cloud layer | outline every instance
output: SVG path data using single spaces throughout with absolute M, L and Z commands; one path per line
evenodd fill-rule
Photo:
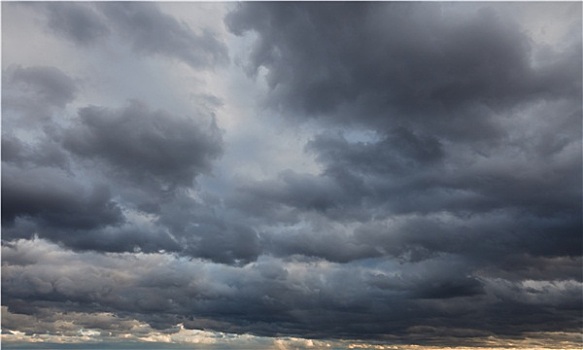
M 409 345 L 503 346 L 506 339 L 538 346 L 563 341 L 566 347 L 578 347 L 581 322 L 582 173 L 581 4 L 299 3 L 281 3 L 193 4 L 190 12 L 163 3 L 85 3 L 3 4 L 7 58 L 2 66 L 2 313 L 6 339 L 30 340 L 43 332 L 48 342 L 70 339 L 196 342 L 202 331 L 253 335 L 249 347 L 310 346 L 307 342 L 273 343 L 260 337 L 286 337 L 330 341 L 342 349 L 349 341 Z M 17 44 L 16 33 L 51 49 L 34 60 Z M 269 160 L 249 150 L 269 151 L 275 143 L 282 153 Z M 224 24 L 204 25 L 206 16 L 224 17 Z M 243 96 L 259 96 L 258 101 L 246 101 Z

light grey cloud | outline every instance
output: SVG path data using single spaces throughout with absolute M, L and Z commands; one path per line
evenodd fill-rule
M 40 7 L 46 14 L 48 28 L 58 35 L 71 41 L 76 45 L 87 46 L 94 45 L 112 35 L 117 36 L 129 44 L 136 53 L 147 55 L 157 55 L 182 61 L 194 69 L 201 69 L 227 63 L 229 59 L 226 46 L 212 31 L 204 29 L 198 33 L 188 25 L 161 11 L 158 5 L 154 3 L 110 3 L 70 3 L 44 4 Z
M 156 54 L 179 59 L 196 69 L 225 63 L 229 60 L 226 46 L 216 38 L 215 34 L 204 30 L 199 34 L 194 32 L 187 24 L 179 22 L 174 18 L 161 12 L 155 3 L 101 3 L 98 7 L 108 18 L 119 33 L 129 41 L 136 52 L 148 54 Z

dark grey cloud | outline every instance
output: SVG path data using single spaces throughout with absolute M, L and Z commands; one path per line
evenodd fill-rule
M 48 4 L 43 4 L 48 14 L 48 24 L 49 28 L 59 35 L 73 42 L 78 45 L 91 45 L 110 34 L 110 31 L 104 18 L 91 6 L 81 3 L 52 3 Z
M 10 117 L 15 112 L 19 113 L 19 118 L 23 118 L 28 124 L 34 123 L 35 128 L 40 120 L 45 120 L 50 119 L 55 108 L 59 109 L 64 107 L 74 99 L 78 89 L 74 79 L 56 67 L 42 66 L 36 66 L 24 67 L 14 65 L 2 70 L 2 104 L 3 120 L 10 122 L 17 122 L 16 117 Z
M 202 258 L 221 263 L 243 265 L 256 260 L 262 252 L 262 248 L 257 232 L 244 221 L 227 214 L 227 209 L 219 203 L 215 203 L 211 200 L 196 201 L 190 197 L 178 194 L 174 199 L 160 206 L 158 216 L 157 224 L 168 229 L 181 247 L 181 253 L 188 256 Z
M 105 162 L 116 172 L 131 179 L 135 183 L 153 181 L 163 189 L 170 190 L 178 186 L 191 186 L 195 177 L 200 173 L 209 171 L 211 162 L 221 154 L 222 146 L 221 133 L 212 120 L 208 126 L 198 125 L 196 121 L 186 117 L 174 116 L 162 111 L 152 111 L 144 104 L 134 100 L 127 106 L 119 110 L 115 110 L 94 106 L 85 107 L 79 110 L 79 123 L 64 133 L 63 147 L 81 157 Z
M 222 217 L 215 212 L 220 209 L 208 203 L 195 201 L 183 191 L 177 191 L 170 196 L 158 198 L 156 210 L 142 211 L 133 197 L 113 182 L 108 185 L 96 183 L 85 185 L 71 179 L 71 175 L 59 169 L 50 168 L 24 169 L 4 163 L 2 178 L 2 215 L 3 241 L 8 242 L 21 238 L 30 239 L 34 236 L 49 240 L 76 251 L 151 253 L 162 252 L 227 264 L 243 265 L 255 260 L 262 251 L 257 233 L 251 228 L 228 217 Z M 155 193 L 145 192 L 155 197 Z
M 49 171 L 29 170 L 25 173 L 4 163 L 2 175 L 2 224 L 13 224 L 16 217 L 35 217 L 43 225 L 58 228 L 70 228 L 89 229 L 107 225 L 119 223 L 123 218 L 120 210 L 115 203 L 111 201 L 111 195 L 106 187 L 98 187 L 86 192 L 82 187 L 70 181 L 65 174 L 60 174 Z
M 2 134 L 1 153 L 2 162 L 14 164 L 21 167 L 33 167 L 37 166 L 56 167 L 64 170 L 68 169 L 70 164 L 69 157 L 63 149 L 58 141 L 47 138 L 43 138 L 32 144 L 23 141 L 13 135 L 6 133 Z
M 135 100 L 118 109 L 94 106 L 82 107 L 70 123 L 56 123 L 38 130 L 38 138 L 32 139 L 9 132 L 17 129 L 11 124 L 3 130 L 2 145 L 2 211 L 3 239 L 7 241 L 35 236 L 53 241 L 78 251 L 90 250 L 102 252 L 170 252 L 230 264 L 243 264 L 256 259 L 261 250 L 256 232 L 246 225 L 217 215 L 208 203 L 195 201 L 188 192 L 194 189 L 196 177 L 203 173 L 210 173 L 212 164 L 222 153 L 222 132 L 217 126 L 213 117 L 208 115 L 177 116 L 161 110 L 151 110 L 145 103 Z M 27 99 L 36 91 L 25 90 L 18 96 Z M 40 107 L 49 105 L 48 100 Z
M 165 225 L 153 223 L 146 217 L 174 200 L 175 193 L 193 188 L 197 175 L 211 172 L 211 163 L 222 154 L 222 134 L 210 115 L 176 116 L 163 111 L 154 111 L 141 102 L 135 101 L 120 109 L 92 106 L 82 107 L 74 118 L 67 120 L 65 107 L 74 100 L 78 88 L 73 79 L 55 67 L 27 67 L 14 66 L 4 69 L 2 155 L 2 215 L 3 241 L 36 236 L 50 240 L 76 250 L 92 250 L 106 252 L 122 252 L 133 251 L 154 252 L 163 251 L 202 256 L 231 263 L 238 259 L 253 259 L 253 254 L 241 253 L 246 244 L 237 244 L 231 249 L 204 247 L 219 239 L 226 240 L 221 230 L 216 234 L 207 234 L 205 244 L 197 243 L 198 248 L 193 248 L 194 238 L 179 245 Z M 197 231 L 190 236 L 203 235 L 208 231 Z M 141 219 L 151 224 L 140 224 Z M 230 231 L 230 237 L 239 237 Z
M 113 332 L 123 332 L 131 319 L 149 323 L 151 327 L 173 333 L 178 322 L 190 329 L 209 329 L 227 332 L 272 336 L 278 334 L 316 338 L 329 338 L 333 333 L 336 338 L 381 339 L 398 343 L 413 338 L 420 344 L 441 344 L 440 339 L 451 337 L 462 343 L 490 336 L 521 336 L 522 332 L 534 329 L 541 331 L 576 331 L 579 326 L 576 316 L 580 307 L 580 281 L 515 281 L 498 278 L 476 278 L 466 275 L 470 270 L 464 262 L 451 257 L 444 257 L 403 267 L 398 273 L 388 272 L 391 263 L 387 261 L 370 264 L 332 264 L 313 261 L 296 261 L 291 264 L 279 259 L 264 257 L 244 268 L 221 265 L 206 265 L 196 261 L 186 262 L 154 254 L 128 258 L 127 254 L 107 256 L 85 252 L 73 270 L 59 268 L 79 257 L 42 241 L 18 241 L 12 246 L 3 245 L 3 282 L 10 281 L 2 291 L 4 300 L 13 314 L 32 314 L 47 323 L 56 312 L 69 315 L 71 322 Z M 76 315 L 90 311 L 115 312 L 120 318 L 106 325 L 98 320 L 105 317 Z M 442 329 L 436 334 L 430 330 L 441 328 L 448 324 L 449 331 Z M 22 257 L 29 259 L 22 265 Z
M 504 12 L 506 4 L 379 3 L 241 3 L 225 20 L 233 34 L 256 33 L 245 67 L 250 75 L 267 78 L 266 111 L 317 129 L 305 146 L 305 155 L 315 160 L 319 170 L 308 173 L 291 165 L 274 177 L 246 179 L 230 164 L 214 167 L 228 146 L 212 114 L 220 106 L 218 97 L 202 93 L 193 100 L 201 104 L 186 116 L 160 110 L 154 101 L 132 101 L 123 107 L 75 105 L 76 111 L 68 109 L 78 91 L 73 79 L 53 67 L 6 68 L 8 124 L 3 118 L 2 153 L 2 274 L 3 328 L 32 334 L 37 330 L 72 336 L 81 328 L 120 335 L 131 330 L 144 337 L 153 330 L 175 335 L 181 327 L 252 335 L 371 340 L 395 344 L 482 346 L 493 339 L 537 338 L 550 332 L 579 334 L 581 327 L 582 170 L 581 165 L 581 16 L 577 17 L 570 31 L 553 46 L 542 47 L 520 21 Z M 102 39 L 120 39 L 137 53 L 178 59 L 199 70 L 228 60 L 225 46 L 210 32 L 197 32 L 161 11 L 155 4 L 46 4 L 49 28 L 77 44 L 76 49 L 94 50 Z M 45 118 L 28 131 L 16 121 L 32 112 L 26 105 L 33 101 Z M 534 4 L 514 4 L 513 11 L 528 11 Z M 61 316 L 71 324 L 70 329 L 54 322 Z M 230 174 L 208 179 L 217 168 Z
M 582 299 L 559 292 L 545 301 L 552 312 L 533 311 L 529 302 L 502 296 L 505 282 L 523 297 L 542 301 L 545 291 L 525 287 L 534 276 L 538 284 L 558 285 L 564 281 L 581 281 L 581 270 L 573 265 L 580 260 L 582 243 L 581 196 L 581 35 L 574 28 L 555 49 L 538 46 L 528 32 L 503 11 L 506 7 L 488 4 L 462 7 L 463 17 L 443 4 L 365 3 L 242 3 L 225 20 L 234 35 L 253 32 L 258 36 L 246 61 L 249 74 L 266 77 L 269 88 L 264 104 L 296 122 L 314 118 L 329 131 L 315 136 L 305 147 L 323 167 L 320 174 L 304 174 L 291 170 L 281 173 L 277 179 L 242 182 L 229 203 L 264 225 L 261 235 L 264 246 L 274 256 L 325 260 L 344 264 L 388 258 L 401 263 L 404 269 L 435 260 L 449 262 L 419 279 L 373 278 L 370 283 L 380 289 L 401 293 L 401 302 L 415 304 L 414 311 L 394 310 L 404 321 L 416 313 L 430 329 L 446 324 L 452 329 L 466 327 L 495 334 L 524 332 L 539 329 L 563 312 L 565 317 L 555 329 L 575 327 L 580 322 L 575 315 Z M 367 328 L 344 330 L 380 338 L 381 328 L 392 329 L 392 320 L 364 312 L 376 326 L 354 317 Z M 556 261 L 557 270 L 543 268 L 542 261 Z M 439 272 L 458 264 L 465 266 L 446 275 Z M 353 130 L 369 135 L 354 139 Z M 321 328 L 323 333 L 336 334 L 337 330 Z M 445 332 L 454 338 L 462 335 L 453 331 Z M 461 315 L 466 311 L 473 315 L 471 320 Z M 494 322 L 506 329 L 489 328 Z M 490 303 L 495 294 L 501 303 Z
M 358 126 L 372 132 L 376 137 L 355 142 L 340 134 L 329 133 L 316 136 L 307 146 L 325 170 L 318 176 L 282 175 L 282 181 L 252 183 L 241 186 L 241 192 L 233 203 L 253 215 L 281 218 L 283 210 L 293 214 L 291 220 L 302 220 L 301 212 L 316 211 L 331 219 L 366 223 L 411 214 L 422 244 L 408 242 L 417 235 L 403 227 L 402 238 L 394 241 L 380 223 L 378 236 L 391 241 L 384 248 L 426 251 L 430 255 L 459 246 L 458 254 L 482 256 L 458 241 L 463 237 L 474 244 L 487 236 L 493 241 L 490 259 L 505 253 L 562 256 L 579 254 L 581 243 L 581 142 L 581 35 L 572 33 L 561 50 L 547 52 L 552 58 L 536 65 L 534 58 L 540 50 L 521 27 L 503 12 L 504 7 L 479 4 L 457 17 L 442 4 L 366 3 L 358 4 L 250 3 L 241 5 L 225 19 L 227 24 L 237 36 L 251 30 L 259 36 L 248 58 L 248 66 L 253 72 L 264 66 L 270 89 L 266 104 L 281 109 L 290 118 L 320 118 L 325 126 L 345 130 Z M 425 219 L 440 212 L 450 215 L 463 224 L 442 223 L 445 231 L 440 231 L 440 219 Z M 376 255 L 375 251 L 361 246 L 376 246 L 380 243 L 370 237 L 356 244 L 354 250 Z M 331 257 L 334 233 L 330 233 L 319 254 Z M 500 218 L 491 229 L 486 222 L 471 223 L 476 216 Z M 318 223 L 304 229 L 306 238 L 318 231 Z M 313 244 L 294 243 L 304 251 L 314 251 Z M 467 239 L 463 231 L 477 232 Z M 510 218 L 514 218 L 523 227 L 516 227 Z M 429 242 L 440 242 L 442 249 Z M 498 249 L 507 244 L 512 248 Z
M 173 201 L 194 187 L 196 177 L 203 173 L 210 173 L 212 164 L 222 153 L 222 135 L 211 115 L 176 116 L 161 110 L 155 111 L 139 101 L 132 101 L 125 108 L 115 109 L 94 106 L 82 107 L 70 122 L 63 118 L 65 106 L 73 101 L 78 88 L 73 79 L 55 67 L 14 67 L 4 70 L 2 156 L 2 215 L 3 241 L 36 236 L 50 240 L 76 250 L 92 250 L 106 252 L 153 252 L 164 251 L 202 257 L 227 263 L 254 260 L 259 252 L 254 232 L 243 224 L 226 223 L 210 214 L 189 219 L 190 212 L 184 213 L 186 225 L 200 225 L 192 220 L 203 222 L 198 230 L 191 231 L 170 225 L 165 217 L 173 215 L 167 207 L 176 207 Z M 205 211 L 205 204 L 187 205 L 190 211 Z M 160 211 L 162 216 L 157 222 L 147 216 Z M 139 224 L 143 219 L 150 224 Z M 181 237 L 179 243 L 173 235 Z
M 502 131 L 491 120 L 490 113 L 535 99 L 566 97 L 579 99 L 581 84 L 575 77 L 580 75 L 581 44 L 575 35 L 573 45 L 540 67 L 534 67 L 531 59 L 534 49 L 528 37 L 513 20 L 504 14 L 504 9 L 479 3 L 480 10 L 467 12 L 462 16 L 447 11 L 444 4 L 378 3 L 322 3 L 306 4 L 290 3 L 243 4 L 226 18 L 226 23 L 233 33 L 240 35 L 248 31 L 257 32 L 258 38 L 248 58 L 248 69 L 255 74 L 261 66 L 267 69 L 266 79 L 271 89 L 267 103 L 284 111 L 293 110 L 290 116 L 331 118 L 340 121 L 386 127 L 415 123 L 437 135 L 448 137 L 477 138 L 498 134 Z
M 90 106 L 79 109 L 77 119 L 68 126 L 43 134 L 43 139 L 28 143 L 15 135 L 3 134 L 2 208 L 3 238 L 8 241 L 23 237 L 28 238 L 36 235 L 76 250 L 91 250 L 103 252 L 170 252 L 230 264 L 244 264 L 256 259 L 261 250 L 256 232 L 244 223 L 238 223 L 227 217 L 222 217 L 214 211 L 212 202 L 196 201 L 188 192 L 194 189 L 196 176 L 211 171 L 212 162 L 220 156 L 222 151 L 222 136 L 212 117 L 199 116 L 187 117 L 176 116 L 163 111 L 153 111 L 140 101 L 133 101 L 119 109 Z
M 2 166 L 2 239 L 7 242 L 20 238 L 30 239 L 34 236 L 44 238 L 76 250 L 87 250 L 120 252 L 137 250 L 149 252 L 162 250 L 175 251 L 179 250 L 167 233 L 136 227 L 128 221 L 121 205 L 114 200 L 110 185 L 103 183 L 88 183 L 80 179 L 76 179 L 70 171 L 52 167 L 26 165 L 22 167 L 3 161 Z
M 505 157 L 494 161 L 491 168 L 471 160 L 466 167 L 460 167 L 437 145 L 432 156 L 412 156 L 410 144 L 390 138 L 369 144 L 361 143 L 353 144 L 338 136 L 322 136 L 310 143 L 310 148 L 317 149 L 319 158 L 326 166 L 321 176 L 283 173 L 279 181 L 258 181 L 244 185 L 230 203 L 253 216 L 296 225 L 279 233 L 266 232 L 266 240 L 278 254 L 302 254 L 340 261 L 391 254 L 396 257 L 417 260 L 445 252 L 465 255 L 469 259 L 495 265 L 504 261 L 503 256 L 526 254 L 537 256 L 575 256 L 580 254 L 581 239 L 580 188 L 579 152 L 576 140 L 572 142 L 573 150 L 566 163 L 538 160 L 533 164 L 523 164 L 530 173 L 518 177 L 516 167 Z M 349 227 L 327 223 L 327 219 L 345 223 Z

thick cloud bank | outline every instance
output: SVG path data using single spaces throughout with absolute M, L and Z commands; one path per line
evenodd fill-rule
M 315 247 L 311 242 L 312 230 L 306 230 L 292 239 L 276 237 L 278 250 L 286 255 L 295 251 L 342 261 L 348 253 L 353 259 L 383 255 L 421 259 L 447 252 L 481 264 L 495 265 L 517 256 L 551 257 L 580 255 L 581 241 L 581 35 L 572 34 L 565 39 L 570 44 L 555 50 L 535 46 L 523 30 L 499 9 L 479 8 L 460 16 L 441 4 L 412 4 L 390 3 L 352 4 L 245 3 L 227 17 L 229 28 L 238 35 L 251 30 L 259 36 L 247 62 L 253 73 L 265 67 L 270 88 L 267 104 L 282 109 L 291 118 L 317 118 L 337 132 L 322 132 L 305 146 L 325 169 L 319 176 L 306 176 L 289 170 L 276 182 L 251 183 L 242 187 L 241 201 L 264 208 L 262 215 L 277 215 L 277 211 L 292 208 L 297 217 L 309 212 L 336 222 L 356 223 L 345 246 L 336 233 L 318 232 L 330 241 Z M 369 136 L 356 141 L 345 135 L 353 128 L 369 132 Z M 537 60 L 541 50 L 545 52 L 545 60 Z M 257 199 L 271 203 L 264 206 Z
M 507 346 L 509 341 L 533 347 L 560 344 L 564 347 L 580 347 L 582 277 L 582 24 L 580 3 L 370 3 L 250 2 L 225 4 L 85 3 L 2 4 L 7 57 L 2 66 L 2 320 L 8 337 L 31 340 L 35 333 L 65 339 L 117 340 L 196 342 L 184 335 L 191 330 L 337 341 L 340 348 L 350 341 L 408 345 L 467 346 Z M 31 58 L 16 38 L 21 31 L 40 46 L 53 47 L 45 57 Z M 260 156 L 275 149 L 283 151 L 271 160 Z

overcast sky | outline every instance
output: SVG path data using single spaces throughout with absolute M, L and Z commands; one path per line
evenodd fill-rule
M 383 345 L 414 346 L 582 347 L 582 2 L 449 3 L 296 3 L 234 2 L 228 3 L 2 2 L 2 346 L 17 348 L 55 346 L 127 348 L 162 347 L 245 348 L 270 349 Z

